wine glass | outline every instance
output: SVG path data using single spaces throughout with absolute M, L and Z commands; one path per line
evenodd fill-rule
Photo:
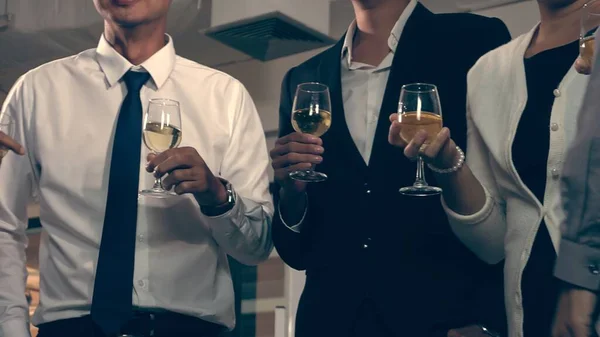
M 150 100 L 148 108 L 144 118 L 143 141 L 147 148 L 154 153 L 158 154 L 172 148 L 178 147 L 182 140 L 180 109 L 179 102 L 169 99 L 157 98 Z M 156 178 L 152 188 L 140 191 L 140 195 L 162 198 L 177 195 L 173 192 L 167 191 L 162 187 L 162 178 Z
M 7 113 L 0 113 L 0 131 L 4 133 L 9 137 L 14 139 L 15 125 L 13 118 Z M 0 145 L 0 160 L 8 153 L 8 149 L 4 146 Z
M 320 137 L 327 132 L 331 124 L 331 103 L 329 89 L 325 84 L 314 82 L 298 84 L 292 108 L 292 123 L 293 127 L 296 132 L 309 134 L 316 137 Z M 327 179 L 327 174 L 314 171 L 314 165 L 311 169 L 291 172 L 289 175 L 294 180 L 305 182 L 321 182 Z
M 595 38 L 595 33 L 598 26 L 600 26 L 600 0 L 591 0 L 584 5 L 582 9 L 580 39 L 579 38 L 580 50 L 580 57 L 581 63 L 585 69 L 585 73 L 589 73 L 594 62 Z
M 398 107 L 398 121 L 402 125 L 400 135 L 405 142 L 410 142 L 419 130 L 426 130 L 428 137 L 425 142 L 425 146 L 433 141 L 442 128 L 442 112 L 437 88 L 435 85 L 423 83 L 406 84 L 402 87 Z M 415 183 L 411 186 L 400 188 L 400 193 L 411 196 L 427 196 L 440 194 L 442 192 L 441 188 L 428 185 L 425 178 L 423 159 L 419 156 L 417 162 L 417 169 Z

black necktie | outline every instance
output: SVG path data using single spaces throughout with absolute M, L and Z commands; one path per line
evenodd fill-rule
M 140 90 L 150 77 L 148 73 L 130 71 L 123 76 L 128 91 L 120 110 L 115 131 L 105 215 L 96 273 L 91 311 L 92 319 L 102 330 L 107 335 L 117 334 L 125 322 L 132 317 L 132 294 L 135 251 L 135 241 L 137 217 L 139 179 L 143 114 L 140 96 Z

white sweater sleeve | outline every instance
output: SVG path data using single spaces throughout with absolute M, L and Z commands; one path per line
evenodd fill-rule
M 471 215 L 461 215 L 451 210 L 442 198 L 442 204 L 448 217 L 451 228 L 460 240 L 482 260 L 488 263 L 493 264 L 500 262 L 504 257 L 504 238 L 506 231 L 506 215 L 505 206 L 499 195 L 488 148 L 483 140 L 477 127 L 473 122 L 469 105 L 467 103 L 467 164 L 484 188 L 486 196 L 485 204 L 482 209 Z

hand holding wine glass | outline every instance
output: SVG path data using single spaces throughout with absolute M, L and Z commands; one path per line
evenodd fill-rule
M 310 137 L 302 136 L 312 142 L 314 138 L 318 138 L 325 134 L 329 129 L 331 125 L 331 103 L 329 89 L 326 85 L 315 82 L 299 84 L 298 85 L 292 109 L 292 126 L 297 133 L 312 136 Z M 323 173 L 314 171 L 314 165 L 313 161 L 308 162 L 313 164 L 310 168 L 296 170 L 289 173 L 291 179 L 302 182 L 321 182 L 326 180 L 327 176 Z
M 404 149 L 404 155 L 411 160 L 416 160 L 420 157 L 427 163 L 440 168 L 449 168 L 456 164 L 456 159 L 459 155 L 456 149 L 456 145 L 450 136 L 450 130 L 444 126 L 439 133 L 432 135 L 428 134 L 426 130 L 419 130 L 411 140 L 407 142 L 400 134 L 403 126 L 399 121 L 399 114 L 392 114 L 390 117 L 391 124 L 388 140 L 393 145 Z
M 591 0 L 584 5 L 581 11 L 581 29 L 579 42 L 580 46 L 580 54 L 575 64 L 575 68 L 579 73 L 588 75 L 591 74 L 593 65 L 595 60 L 594 54 L 595 48 L 595 33 L 599 25 L 600 27 L 600 0 Z
M 181 126 L 180 107 L 178 101 L 167 99 L 151 99 L 146 113 L 144 119 L 143 141 L 147 148 L 151 151 L 154 156 L 170 149 L 178 147 L 182 139 Z M 139 194 L 153 197 L 164 197 L 176 194 L 163 189 L 161 176 L 157 176 L 155 180 L 154 185 L 151 189 L 143 190 Z
M 227 203 L 227 191 L 223 182 L 212 173 L 197 151 L 191 147 L 178 148 L 182 138 L 180 109 L 177 101 L 166 99 L 152 99 L 144 120 L 144 143 L 153 152 L 148 157 L 147 171 L 154 173 L 155 183 L 152 189 L 141 191 L 142 195 L 161 198 L 189 193 L 193 194 L 200 206 L 218 206 Z M 169 192 L 173 187 L 175 192 Z M 166 175 L 168 176 L 163 180 L 161 178 Z
M 435 85 L 420 83 L 403 85 L 400 97 L 397 113 L 389 117 L 392 122 L 388 138 L 390 144 L 403 148 L 405 154 L 408 158 L 417 160 L 417 172 L 414 184 L 400 189 L 401 194 L 413 196 L 426 196 L 440 194 L 442 190 L 438 187 L 431 186 L 426 182 L 424 171 L 424 159 L 436 167 L 450 167 L 455 164 L 447 164 L 456 158 L 456 147 L 451 140 L 448 128 L 442 128 L 442 114 L 439 96 Z

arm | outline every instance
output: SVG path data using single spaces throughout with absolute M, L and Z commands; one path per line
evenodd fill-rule
M 600 289 L 600 237 L 598 233 L 600 226 L 600 140 L 598 133 L 600 129 L 596 119 L 600 103 L 598 96 L 600 89 L 600 73 L 593 71 L 578 119 L 578 131 L 574 141 L 567 154 L 562 177 L 562 197 L 566 218 L 562 225 L 563 235 L 555 268 L 555 276 L 564 281 L 562 287 L 552 333 L 552 337 L 579 336 L 588 336 L 592 334 L 597 305 L 597 294 Z M 594 69 L 598 69 L 600 62 L 599 51 L 597 47 Z
M 568 153 L 563 170 L 562 181 L 562 198 L 566 216 L 566 220 L 562 225 L 563 235 L 556 264 L 555 275 L 559 278 L 568 283 L 596 292 L 600 290 L 600 237 L 598 233 L 600 229 L 600 138 L 598 134 L 600 128 L 597 119 L 598 112 L 600 108 L 600 72 L 594 72 L 591 76 L 578 121 L 578 131 L 575 139 Z M 596 57 L 594 69 L 600 68 L 600 57 Z M 600 52 L 596 49 L 596 56 Z
M 504 256 L 504 235 L 506 230 L 505 211 L 500 201 L 488 149 L 471 118 L 468 107 L 467 118 L 467 144 L 469 151 L 468 165 L 465 165 L 451 173 L 436 175 L 436 179 L 443 191 L 442 205 L 448 216 L 450 225 L 459 239 L 478 256 L 483 260 L 491 264 L 499 262 Z M 392 121 L 389 134 L 389 142 L 396 146 L 404 148 L 404 155 L 412 159 L 420 155 L 425 161 L 438 168 L 450 168 L 457 164 L 458 153 L 455 143 L 450 137 L 450 132 L 448 128 L 444 127 L 432 142 L 423 149 L 423 145 L 428 136 L 424 130 L 420 130 L 407 145 L 400 136 L 402 126 L 398 121 L 398 114 L 393 114 L 389 117 Z
M 296 193 L 298 186 L 284 186 L 290 183 L 285 177 L 280 177 L 277 190 L 274 196 L 276 208 L 276 212 L 273 223 L 273 240 L 278 253 L 282 260 L 291 267 L 298 270 L 303 270 L 307 268 L 305 257 L 309 242 L 306 227 L 309 218 L 308 195 L 304 192 Z M 285 76 L 282 83 L 280 104 L 279 123 L 279 138 L 284 137 L 294 132 L 291 122 L 292 102 L 292 94 L 290 90 L 290 83 L 293 68 Z M 281 173 L 286 176 L 286 171 Z
M 302 224 L 306 217 L 308 205 L 306 192 L 294 193 L 294 189 L 286 189 L 280 184 L 275 196 L 277 211 L 277 220 L 288 228 L 296 233 L 300 233 Z M 279 133 L 278 138 L 286 136 L 294 132 L 291 122 L 292 102 L 292 94 L 290 91 L 290 81 L 292 69 L 285 76 L 282 82 L 280 99 L 279 118 Z
M 442 204 L 447 214 L 451 227 L 459 239 L 480 258 L 491 265 L 500 262 L 504 257 L 504 236 L 506 231 L 505 210 L 500 198 L 487 148 L 477 128 L 473 122 L 468 107 L 467 118 L 467 146 L 469 150 L 467 158 L 467 165 L 453 174 L 437 174 L 436 179 L 444 191 L 442 199 Z
M 25 289 L 27 274 L 25 265 L 26 261 L 25 250 L 27 243 L 26 229 L 28 220 L 26 208 L 31 196 L 33 177 L 31 148 L 26 156 L 8 154 L 0 167 L 0 229 L 0 336 L 21 337 L 29 336 L 28 315 L 28 306 L 25 294 Z M 28 99 L 32 99 L 33 95 L 26 95 L 22 77 L 10 92 L 2 109 L 2 113 L 8 113 L 14 118 L 16 123 L 15 140 L 22 144 L 27 144 L 25 137 L 25 126 L 23 114 L 31 108 L 27 106 Z
M 265 137 L 259 116 L 250 95 L 240 82 L 235 81 L 229 86 L 228 91 L 232 98 L 232 113 L 233 119 L 230 142 L 218 175 L 230 182 L 237 195 L 237 199 L 233 208 L 224 214 L 213 217 L 207 217 L 215 239 L 226 253 L 242 263 L 250 265 L 259 263 L 268 258 L 272 249 L 271 232 L 270 230 L 273 212 L 273 206 L 269 190 L 269 181 L 267 171 L 269 162 Z
M 467 165 L 454 174 L 436 174 L 436 179 L 444 190 L 449 192 L 443 194 L 442 204 L 448 216 L 452 229 L 462 242 L 483 260 L 491 264 L 496 264 L 504 258 L 504 234 L 506 230 L 505 213 L 501 204 L 487 149 L 480 134 L 471 117 L 472 112 L 467 100 L 467 138 L 466 159 Z M 499 19 L 495 18 L 491 20 L 490 28 L 485 30 L 486 37 L 479 53 L 481 56 L 511 41 L 511 36 L 506 25 Z M 478 84 L 468 83 L 466 88 L 476 88 Z

